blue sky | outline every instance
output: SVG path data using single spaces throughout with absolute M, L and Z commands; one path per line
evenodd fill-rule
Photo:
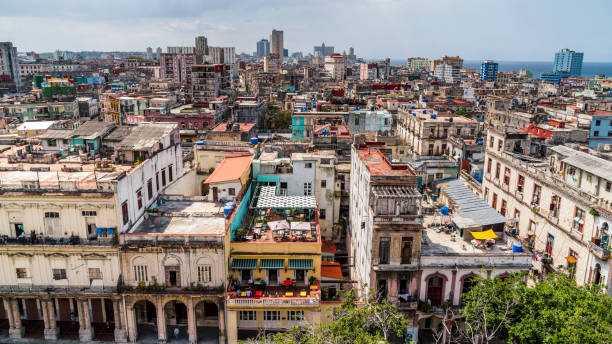
M 488 0 L 316 0 L 312 1 L 272 0 L 219 0 L 215 1 L 203 0 L 174 1 L 160 0 L 0 0 L 0 41 L 12 41 L 20 51 L 87 50 L 127 50 L 144 51 L 147 47 L 193 45 L 195 35 L 207 35 L 210 45 L 235 46 L 237 51 L 251 53 L 257 40 L 267 37 L 273 28 L 284 30 L 285 47 L 291 51 L 312 52 L 312 47 L 323 42 L 341 51 L 353 46 L 358 56 L 368 58 L 405 58 L 411 56 L 438 57 L 444 55 L 459 55 L 466 59 L 482 59 L 547 61 L 552 59 L 555 51 L 565 47 L 585 52 L 585 61 L 612 61 L 612 0 Z

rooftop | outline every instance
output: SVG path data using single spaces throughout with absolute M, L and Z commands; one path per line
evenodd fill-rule
M 211 175 L 207 178 L 205 182 L 206 184 L 233 181 L 241 179 L 250 167 L 252 162 L 252 158 L 251 154 L 246 156 L 232 157 L 226 157 L 215 169 Z
M 479 255 L 494 254 L 512 254 L 512 243 L 508 244 L 501 238 L 494 239 L 496 243 L 487 247 L 486 245 L 477 247 L 470 242 L 464 240 L 457 234 L 452 232 L 449 234 L 444 231 L 439 232 L 433 228 L 428 228 L 422 232 L 421 247 L 421 255 L 429 255 L 434 256 L 438 255 L 467 254 L 475 254 Z
M 126 149 L 139 151 L 151 149 L 165 136 L 170 134 L 175 129 L 179 126 L 175 123 L 152 123 L 144 122 L 133 128 L 122 141 L 118 143 L 116 148 L 121 149 Z
M 441 190 L 452 202 L 457 212 L 452 215 L 453 222 L 460 228 L 482 227 L 501 223 L 505 223 L 507 219 L 490 206 L 467 187 L 461 180 L 456 179 L 444 183 L 440 185 Z
M 384 155 L 384 154 L 377 149 L 364 148 L 357 151 L 361 160 L 366 164 L 371 175 L 384 176 L 399 176 L 406 175 L 413 176 L 416 174 L 406 165 L 392 165 Z
M 239 126 L 239 131 L 242 132 L 249 132 L 255 125 L 255 123 L 236 123 L 233 125 L 238 124 Z M 225 131 L 229 131 L 232 129 L 228 129 L 228 123 L 220 123 L 212 129 L 212 131 L 219 132 Z
M 610 181 L 612 181 L 612 162 L 592 155 L 587 153 L 564 146 L 557 146 L 550 148 L 551 150 L 567 157 L 561 161 L 567 165 L 573 166 Z
M 343 277 L 341 269 L 340 264 L 339 262 L 321 262 L 321 275 L 322 279 L 336 279 L 341 280 L 344 278 Z

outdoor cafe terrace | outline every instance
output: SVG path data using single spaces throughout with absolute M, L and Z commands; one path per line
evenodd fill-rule
M 275 186 L 259 186 L 251 202 L 251 207 L 246 227 L 237 229 L 234 242 L 242 242 L 273 243 L 310 242 L 314 243 L 320 241 L 320 232 L 318 222 L 318 214 L 315 196 L 277 196 Z

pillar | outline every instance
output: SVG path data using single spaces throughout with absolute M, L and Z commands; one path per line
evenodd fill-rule
M 22 327 L 21 318 L 18 305 L 19 299 L 11 299 L 10 302 L 11 304 L 10 311 L 12 311 L 13 316 L 14 328 L 9 330 L 9 338 L 22 338 L 26 330 Z
M 229 310 L 225 313 L 227 313 L 227 326 L 226 324 L 227 332 L 227 342 L 230 343 L 237 343 L 238 341 L 237 335 L 238 317 L 238 312 L 236 311 L 229 311 Z
M 164 304 L 161 297 L 157 300 L 156 309 L 157 307 L 157 316 L 158 338 L 158 343 L 163 344 L 167 343 L 167 328 L 165 319 L 165 315 Z
M 129 338 L 130 342 L 136 342 L 138 334 L 137 327 L 136 313 L 135 312 L 134 306 L 132 306 L 127 308 L 127 315 L 128 319 L 127 326 L 128 326 Z
M 456 284 L 457 270 L 453 270 L 452 273 L 451 285 L 450 294 L 450 300 L 452 305 L 457 305 L 459 304 L 455 302 L 455 288 Z
M 5 308 L 9 324 L 9 329 L 14 329 L 15 327 L 14 320 L 14 316 L 12 310 L 12 299 L 9 299 L 4 297 L 3 300 L 4 310 Z
M 218 328 L 219 334 L 219 344 L 225 344 L 226 342 L 225 320 L 225 314 L 223 302 L 222 300 L 217 306 L 218 306 L 218 312 L 219 330 Z
M 123 343 L 127 342 L 127 332 L 124 324 L 121 317 L 123 312 L 122 313 L 121 300 L 119 299 L 112 299 L 113 307 L 113 314 L 115 327 L 114 334 L 115 342 L 119 343 Z
M 43 312 L 43 316 L 45 324 L 44 335 L 45 340 L 57 340 L 59 331 L 58 330 L 56 324 L 55 308 L 53 307 L 54 303 L 53 299 L 41 299 L 41 307 Z
M 79 333 L 79 337 L 80 341 L 91 341 L 93 338 L 93 329 L 91 326 L 91 320 L 89 308 L 89 302 L 87 298 L 83 300 L 78 300 L 77 302 L 79 313 L 79 326 L 80 324 Z
M 191 344 L 196 344 L 197 342 L 197 326 L 196 322 L 194 305 L 193 300 L 192 298 L 189 298 L 187 302 L 187 306 L 188 328 L 187 327 L 189 342 Z

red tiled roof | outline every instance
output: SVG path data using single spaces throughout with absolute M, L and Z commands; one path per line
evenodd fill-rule
M 360 159 L 365 163 L 369 170 L 371 175 L 393 175 L 397 176 L 402 175 L 416 175 L 407 165 L 391 165 L 382 152 L 376 149 L 364 148 L 366 149 L 359 149 L 358 152 Z
M 337 252 L 337 250 L 335 244 L 331 242 L 327 241 L 323 241 L 322 244 L 322 252 L 330 253 L 332 254 L 336 254 Z
M 206 179 L 205 183 L 215 183 L 239 180 L 241 178 L 251 165 L 252 159 L 252 155 L 236 157 L 227 157 L 217 166 L 212 174 Z
M 321 262 L 321 277 L 336 279 L 340 279 L 339 280 L 343 279 L 342 270 L 341 272 L 340 264 L 337 262 Z

